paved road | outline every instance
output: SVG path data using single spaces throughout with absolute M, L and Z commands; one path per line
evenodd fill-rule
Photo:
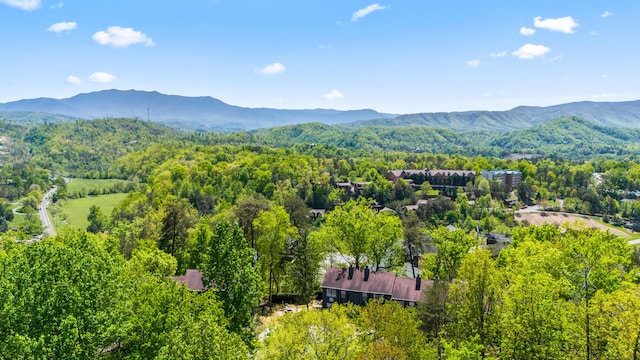
M 40 205 L 39 214 L 41 220 L 43 225 L 43 235 L 56 236 L 55 229 L 49 216 L 47 210 L 50 200 L 51 196 L 57 191 L 57 186 L 53 186 L 44 196 L 42 201 Z
M 540 207 L 537 205 L 531 205 L 533 206 L 528 206 L 528 207 L 516 210 L 516 213 L 534 213 L 540 211 Z

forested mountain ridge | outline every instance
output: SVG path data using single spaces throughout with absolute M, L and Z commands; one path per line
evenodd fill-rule
M 452 154 L 504 156 L 513 153 L 534 153 L 542 155 L 552 155 L 575 159 L 586 158 L 600 154 L 616 156 L 634 154 L 637 150 L 637 144 L 640 140 L 640 130 L 624 128 L 602 126 L 578 117 L 561 117 L 529 128 L 502 133 L 486 131 L 460 131 L 444 128 L 424 126 L 367 126 L 361 127 L 339 126 L 330 126 L 319 124 L 303 124 L 250 131 L 255 141 L 271 146 L 286 146 L 298 143 L 317 144 L 328 144 L 340 147 L 376 150 L 392 150 L 425 152 L 442 152 Z
M 125 178 L 130 175 L 122 171 L 116 160 L 124 155 L 152 146 L 157 147 L 154 158 L 189 145 L 230 145 L 285 148 L 295 146 L 302 151 L 313 153 L 343 151 L 362 154 L 391 151 L 405 151 L 415 153 L 437 153 L 473 156 L 490 156 L 503 157 L 513 153 L 520 154 L 524 153 L 578 160 L 584 160 L 598 155 L 629 158 L 637 155 L 640 139 L 640 130 L 600 126 L 586 120 L 574 117 L 564 117 L 526 129 L 504 133 L 483 131 L 463 132 L 449 129 L 422 126 L 402 127 L 356 127 L 311 123 L 223 134 L 215 133 L 185 132 L 142 120 L 124 119 L 79 120 L 71 122 L 40 124 L 22 124 L 0 121 L 0 130 L 14 142 L 10 153 L 3 156 L 3 162 L 12 156 L 20 161 L 27 161 L 60 174 L 70 174 L 76 177 L 102 178 L 107 177 Z
M 499 135 L 493 138 L 488 145 L 522 152 L 533 151 L 540 151 L 545 147 L 552 148 L 559 152 L 574 151 L 585 151 L 590 154 L 590 149 L 601 148 L 614 152 L 626 146 L 633 146 L 640 141 L 640 129 L 609 127 L 597 125 L 592 122 L 576 117 L 563 117 L 526 129 Z
M 76 117 L 56 114 L 48 113 L 25 111 L 0 111 L 0 119 L 13 122 L 20 123 L 52 123 L 73 121 L 79 119 Z
M 315 123 L 311 123 L 263 129 L 258 129 L 250 132 L 260 143 L 270 146 L 286 146 L 297 143 L 316 144 L 328 144 L 343 148 L 416 151 L 429 151 L 451 153 L 468 153 L 482 150 L 478 148 L 477 138 L 487 139 L 491 135 L 486 132 L 465 133 L 445 128 L 408 126 L 404 127 L 392 127 L 374 126 L 358 128 L 343 126 L 331 126 Z
M 248 108 L 230 105 L 211 97 L 191 97 L 163 94 L 156 92 L 129 90 L 106 90 L 81 94 L 65 99 L 42 98 L 22 100 L 0 104 L 0 114 L 9 121 L 24 118 L 19 112 L 35 112 L 32 117 L 41 117 L 43 113 L 54 114 L 87 119 L 110 117 L 119 117 L 146 119 L 174 127 L 204 131 L 223 131 L 258 128 L 298 123 L 315 122 L 322 122 L 330 124 L 345 123 L 361 120 L 389 117 L 393 115 L 379 113 L 369 109 L 344 111 L 326 109 L 290 110 L 263 108 Z
M 640 124 L 640 101 L 614 102 L 595 102 L 585 101 L 545 107 L 521 106 L 505 111 L 476 111 L 408 114 L 389 119 L 380 119 L 359 121 L 351 125 L 360 127 L 369 126 L 427 126 L 446 127 L 462 131 L 479 130 L 499 131 L 504 132 L 523 129 L 543 123 L 564 116 L 575 116 L 585 119 L 602 126 L 638 128 Z
M 0 161 L 17 161 L 27 163 L 51 170 L 55 174 L 71 175 L 75 177 L 104 178 L 120 177 L 113 165 L 115 160 L 131 152 L 143 149 L 155 144 L 164 144 L 165 149 L 171 148 L 170 144 L 179 143 L 184 139 L 185 134 L 174 129 L 146 121 L 130 119 L 100 119 L 98 120 L 77 120 L 72 122 L 52 123 L 34 125 L 20 124 L 0 121 L 0 130 L 13 141 L 11 151 L 3 155 Z
M 331 125 L 346 124 L 356 127 L 382 126 L 387 127 L 423 126 L 447 128 L 460 131 L 492 131 L 505 132 L 524 129 L 564 116 L 576 116 L 602 126 L 639 128 L 640 124 L 640 101 L 612 102 L 598 102 L 584 101 L 544 107 L 530 106 L 521 106 L 505 111 L 477 111 L 422 113 L 398 115 L 381 113 L 368 109 L 343 111 L 328 109 L 291 110 L 266 108 L 252 108 L 230 105 L 209 96 L 193 97 L 168 95 L 153 91 L 121 90 L 106 90 L 81 94 L 65 99 L 40 98 L 22 100 L 0 104 L 0 118 L 13 121 L 28 122 L 40 121 L 57 122 L 80 118 L 89 119 L 109 117 L 145 119 L 173 127 L 201 131 L 221 131 L 246 130 L 317 122 Z

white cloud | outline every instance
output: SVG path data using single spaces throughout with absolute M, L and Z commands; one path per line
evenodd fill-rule
M 105 31 L 96 32 L 92 37 L 95 41 L 102 45 L 109 45 L 115 47 L 127 47 L 131 45 L 140 43 L 149 46 L 154 46 L 155 44 L 152 39 L 147 37 L 147 35 L 139 31 L 137 31 L 132 28 L 125 28 L 118 26 L 111 26 Z
M 41 5 L 41 1 L 39 0 L 0 0 L 0 4 L 3 4 L 8 6 L 17 8 L 28 11 L 38 9 Z
M 254 70 L 258 73 L 265 75 L 272 75 L 280 73 L 286 71 L 286 67 L 283 64 L 279 63 L 272 63 L 274 64 L 267 65 L 264 67 L 260 69 L 258 69 Z
M 474 59 L 475 60 L 471 60 L 467 61 L 467 65 L 470 67 L 475 68 L 480 66 L 480 60 Z
M 590 31 L 590 35 L 594 36 L 598 36 L 599 34 L 598 32 L 594 31 Z
M 53 9 L 59 9 L 63 8 L 64 4 L 62 1 L 61 1 L 56 4 L 51 5 L 50 7 Z
M 602 78 L 606 78 L 609 76 L 606 74 L 602 74 L 601 76 Z
M 614 13 L 608 11 L 604 11 L 600 16 L 604 18 L 607 17 L 609 17 L 614 15 Z
M 507 51 L 502 51 L 497 53 L 492 53 L 489 55 L 493 58 L 502 58 L 506 56 L 507 55 Z
M 64 32 L 69 32 L 73 30 L 77 29 L 77 23 L 75 22 L 63 22 L 65 21 L 57 23 L 51 25 L 47 30 L 48 31 L 57 33 Z
M 92 82 L 110 83 L 116 80 L 116 78 L 114 75 L 104 72 L 95 72 L 89 76 L 88 80 Z
M 66 81 L 68 84 L 77 85 L 82 83 L 82 80 L 78 77 L 73 75 L 69 75 L 66 80 Z
M 536 30 L 536 29 L 524 27 L 521 27 L 520 32 L 521 35 L 530 36 L 535 34 Z
M 326 94 L 323 95 L 324 98 L 328 100 L 335 100 L 343 98 L 345 96 L 339 91 L 334 89 L 330 92 Z
M 387 7 L 386 6 L 382 6 L 376 3 L 368 6 L 364 8 L 360 9 L 353 14 L 352 17 L 351 21 L 356 22 L 360 19 L 376 11 L 387 9 Z
M 541 45 L 536 45 L 528 43 L 522 46 L 517 50 L 511 53 L 512 55 L 517 57 L 521 59 L 531 59 L 542 56 L 549 52 L 551 48 Z
M 534 26 L 537 28 L 546 29 L 551 31 L 555 31 L 570 34 L 575 33 L 574 28 L 580 25 L 570 16 L 560 18 L 552 19 L 543 19 L 539 17 L 534 18 Z

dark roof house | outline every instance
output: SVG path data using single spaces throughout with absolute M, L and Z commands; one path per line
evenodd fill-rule
M 401 302 L 405 306 L 413 306 L 423 298 L 422 283 L 432 283 L 428 281 L 422 281 L 419 277 L 415 279 L 400 277 L 393 273 L 371 271 L 368 267 L 363 270 L 351 267 L 347 268 L 327 268 L 321 284 L 324 308 L 330 308 L 333 303 L 344 303 L 348 302 L 359 305 L 364 305 L 370 299 L 377 299 L 382 298 Z
M 184 283 L 190 290 L 195 291 L 205 291 L 208 287 L 203 286 L 202 279 L 203 275 L 199 270 L 193 269 L 187 269 L 185 275 L 179 276 L 175 276 L 169 277 L 177 282 Z
M 493 257 L 497 258 L 500 252 L 505 248 L 509 246 L 512 242 L 512 238 L 508 235 L 495 232 L 491 232 L 486 235 L 486 246 L 491 252 Z

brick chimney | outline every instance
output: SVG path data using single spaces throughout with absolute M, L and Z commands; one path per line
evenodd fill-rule
M 368 281 L 370 274 L 370 270 L 368 266 L 366 266 L 364 270 L 364 281 Z

